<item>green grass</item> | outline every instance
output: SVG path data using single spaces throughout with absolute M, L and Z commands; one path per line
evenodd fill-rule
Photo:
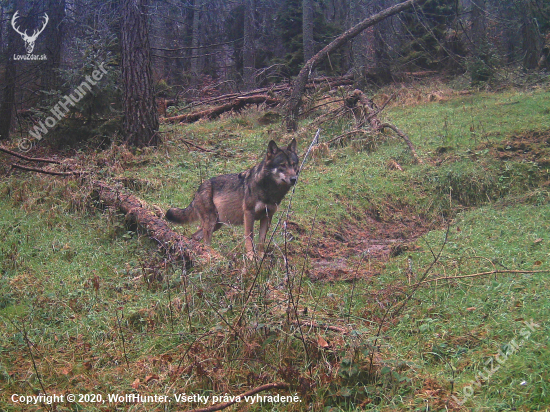
M 242 228 L 225 228 L 215 234 L 213 246 L 224 258 L 187 271 L 158 251 L 155 242 L 125 226 L 123 216 L 94 202 L 89 185 L 42 175 L 15 174 L 0 180 L 0 327 L 0 410 L 45 410 L 45 405 L 15 405 L 9 399 L 10 394 L 38 394 L 44 385 L 47 393 L 151 394 L 198 393 L 205 395 L 237 394 L 263 383 L 282 381 L 292 384 L 291 390 L 264 393 L 298 393 L 303 403 L 249 404 L 250 411 L 273 410 L 350 410 L 459 410 L 450 390 L 458 398 L 512 338 L 518 340 L 527 320 L 540 325 L 485 383 L 475 384 L 464 406 L 473 410 L 544 410 L 550 406 L 548 333 L 550 244 L 549 171 L 543 165 L 517 157 L 504 162 L 495 156 L 495 146 L 529 130 L 550 130 L 548 91 L 542 89 L 525 92 L 479 93 L 442 102 L 389 108 L 386 116 L 410 135 L 425 163 L 416 165 L 401 140 L 378 141 L 375 150 L 359 142 L 331 147 L 328 154 L 309 159 L 293 197 L 290 233 L 285 239 L 280 224 L 273 238 L 274 252 L 259 269 L 243 260 Z M 124 178 L 133 193 L 162 209 L 187 206 L 202 179 L 218 174 L 242 171 L 258 161 L 271 137 L 284 144 L 291 137 L 278 134 L 278 126 L 258 126 L 258 111 L 251 110 L 241 115 L 185 126 L 165 126 L 163 147 L 134 154 L 117 147 L 102 153 L 87 153 L 79 160 L 100 169 L 97 176 L 114 184 Z M 366 249 L 363 236 L 381 235 L 383 228 L 411 225 L 423 221 L 423 237 L 403 238 L 404 252 L 384 262 L 358 254 Z M 87 410 L 175 411 L 205 405 L 171 404 L 59 404 L 58 411 Z M 346 280 L 313 281 L 320 252 L 351 269 Z M 354 252 L 343 255 L 345 248 L 316 250 L 318 243 L 345 229 L 357 236 Z M 296 317 L 349 330 L 348 334 L 296 326 Z M 322 141 L 327 141 L 347 130 L 349 123 L 343 120 L 323 126 Z M 491 272 L 497 273 L 427 283 L 407 301 L 416 281 Z M 315 132 L 306 128 L 298 134 L 300 150 L 304 152 Z M 181 138 L 214 150 L 207 153 L 187 150 Z M 401 164 L 403 171 L 388 168 L 391 161 Z M 195 228 L 182 226 L 175 229 L 190 234 Z M 548 150 L 543 141 L 536 150 Z M 287 197 L 279 210 L 286 210 Z

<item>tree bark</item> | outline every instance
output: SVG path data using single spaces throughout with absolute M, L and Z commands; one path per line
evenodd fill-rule
M 159 126 L 153 90 L 151 60 L 147 26 L 147 17 L 146 10 L 147 0 L 122 0 L 121 4 L 122 20 L 121 28 L 122 50 L 122 74 L 124 90 L 123 102 L 124 112 L 123 131 L 125 143 L 136 147 L 155 146 L 160 143 L 160 137 L 157 132 Z
M 193 9 L 192 32 L 192 37 L 191 44 L 192 48 L 191 53 L 190 69 L 192 78 L 192 84 L 197 85 L 200 72 L 200 59 L 199 55 L 200 37 L 200 23 L 201 5 L 200 0 L 195 0 Z
M 535 25 L 535 21 L 530 4 L 527 4 L 520 6 L 521 10 L 522 24 L 521 28 L 522 42 L 522 50 L 524 54 L 523 61 L 524 69 L 531 70 L 536 69 L 539 59 L 539 48 L 541 40 Z
M 254 88 L 255 51 L 254 45 L 255 33 L 254 12 L 255 14 L 255 0 L 245 0 L 244 5 L 244 28 L 243 51 L 243 78 L 245 90 L 249 90 Z
M 286 123 L 288 131 L 295 131 L 297 128 L 297 120 L 302 96 L 305 90 L 306 84 L 310 74 L 329 54 L 337 49 L 349 40 L 355 37 L 367 28 L 372 26 L 389 17 L 394 15 L 415 5 L 422 4 L 425 0 L 407 0 L 403 2 L 388 8 L 379 13 L 364 20 L 339 36 L 306 62 L 294 82 L 292 92 L 289 101 Z
M 374 54 L 375 66 L 374 70 L 375 82 L 381 85 L 389 84 L 392 80 L 392 76 L 389 53 L 385 33 L 389 28 L 388 22 L 382 22 L 374 28 Z M 387 0 L 380 0 L 378 5 L 375 9 L 376 13 L 387 7 Z
M 45 28 L 44 37 L 46 39 L 47 59 L 41 69 L 41 88 L 46 91 L 55 90 L 59 87 L 60 80 L 58 71 L 61 63 L 61 55 L 64 37 L 65 0 L 49 0 L 47 3 L 47 12 L 50 19 L 50 24 Z
M 304 62 L 306 62 L 313 57 L 314 53 L 314 38 L 313 34 L 314 28 L 314 17 L 312 0 L 302 0 L 302 21 L 303 43 Z
M 476 0 L 476 2 L 472 3 L 471 22 L 471 31 L 472 35 L 471 40 L 471 46 L 474 57 L 478 57 L 480 53 L 486 45 L 486 0 Z
M 16 45 L 17 36 L 16 32 L 9 27 L 7 35 L 7 61 L 5 69 L 2 94 L 2 103 L 0 107 L 0 140 L 7 139 L 10 133 L 15 107 L 16 71 L 16 64 L 13 58 L 16 49 L 15 45 Z M 12 12 L 8 15 L 10 21 L 17 8 L 17 2 L 14 2 Z

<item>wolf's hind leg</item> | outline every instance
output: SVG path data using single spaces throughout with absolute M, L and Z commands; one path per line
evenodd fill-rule
M 198 230 L 192 235 L 192 239 L 197 241 L 201 241 L 204 237 L 204 234 L 202 228 Z

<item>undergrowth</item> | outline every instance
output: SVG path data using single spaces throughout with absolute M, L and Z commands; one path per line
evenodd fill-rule
M 549 196 L 550 121 L 547 115 L 548 90 L 453 95 L 412 104 L 399 97 L 385 115 L 411 136 L 424 163 L 417 165 L 402 142 L 388 136 L 377 141 L 350 140 L 328 145 L 328 141 L 347 130 L 350 120 L 342 119 L 324 126 L 321 135 L 325 148 L 312 155 L 302 172 L 287 218 L 288 195 L 274 220 L 270 252 L 263 261 L 249 262 L 243 258 L 242 227 L 224 228 L 215 234 L 212 245 L 224 258 L 188 269 L 166 257 L 146 235 L 125 225 L 124 216 L 97 203 L 86 180 L 13 173 L 0 181 L 0 321 L 4 332 L 0 337 L 1 410 L 172 411 L 211 406 L 214 396 L 235 396 L 260 385 L 278 382 L 288 387 L 260 394 L 296 394 L 298 401 L 247 403 L 246 410 L 309 410 L 332 411 L 367 410 L 545 410 L 550 404 L 547 312 L 550 307 L 548 282 L 550 229 Z M 74 160 L 96 171 L 97 176 L 163 209 L 186 206 L 202 180 L 215 174 L 241 172 L 260 159 L 270 138 L 283 143 L 291 137 L 279 134 L 279 125 L 258 125 L 260 111 L 252 109 L 242 114 L 186 126 L 166 126 L 161 148 L 133 153 L 115 145 L 107 151 L 78 153 Z M 97 402 L 22 405 L 12 402 L 11 395 L 98 393 L 105 402 Z M 168 395 L 170 403 L 135 403 L 108 399 L 108 394 Z M 302 154 L 313 138 L 312 118 L 307 118 L 298 134 Z M 183 393 L 210 396 L 207 404 L 175 397 Z M 187 148 L 182 139 L 210 149 L 209 153 Z M 194 228 L 176 227 L 188 235 Z M 512 351 L 511 340 L 523 344 Z

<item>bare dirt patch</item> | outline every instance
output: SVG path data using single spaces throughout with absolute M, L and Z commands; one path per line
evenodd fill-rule
M 500 143 L 496 144 L 485 145 L 483 148 L 489 148 L 492 155 L 501 160 L 506 161 L 512 160 L 517 161 L 526 161 L 535 162 L 542 167 L 550 167 L 550 130 L 544 131 L 532 131 L 511 137 Z
M 397 256 L 409 250 L 416 248 L 413 244 L 419 237 L 435 227 L 418 216 L 405 213 L 401 210 L 392 220 L 385 220 L 372 216 L 370 212 L 365 212 L 363 220 L 354 222 L 346 221 L 336 228 L 329 226 L 324 222 L 320 222 L 315 229 L 309 252 L 311 268 L 308 272 L 309 278 L 316 281 L 350 281 L 357 278 L 366 278 L 379 273 L 383 268 L 385 263 L 390 257 Z M 305 229 L 292 222 L 288 227 L 306 237 Z

